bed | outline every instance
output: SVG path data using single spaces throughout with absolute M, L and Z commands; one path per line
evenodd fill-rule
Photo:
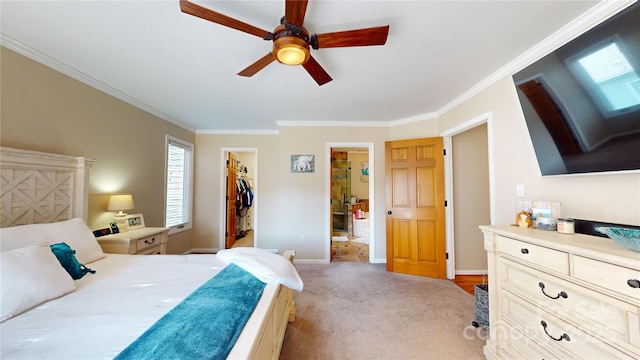
M 91 159 L 7 148 L 2 147 L 0 157 L 0 236 L 2 275 L 2 287 L 0 335 L 0 359 L 38 359 L 42 358 L 71 359 L 142 358 L 150 356 L 135 356 L 126 351 L 137 346 L 146 334 L 166 334 L 173 350 L 192 346 L 209 351 L 208 344 L 220 342 L 227 326 L 208 328 L 214 319 L 236 314 L 242 297 L 217 301 L 206 298 L 208 304 L 215 303 L 206 314 L 199 305 L 190 317 L 175 314 L 208 284 L 219 292 L 236 293 L 221 285 L 223 274 L 234 281 L 241 272 L 254 283 L 263 284 L 255 296 L 257 302 L 247 305 L 248 312 L 228 342 L 220 345 L 223 351 L 210 352 L 201 357 L 240 359 L 278 359 L 288 321 L 296 319 L 291 289 L 302 291 L 302 282 L 292 264 L 294 251 L 287 251 L 281 256 L 263 250 L 250 248 L 225 250 L 217 254 L 167 255 L 136 255 L 104 254 L 86 224 L 89 172 L 93 164 Z M 188 322 L 193 318 L 196 323 L 176 331 L 163 320 L 173 314 Z M 75 252 L 73 259 L 63 261 L 50 245 L 64 243 Z M 85 274 L 75 281 L 69 276 L 80 269 Z M 230 304 L 234 310 L 222 311 L 221 303 Z M 149 332 L 159 326 L 160 332 Z

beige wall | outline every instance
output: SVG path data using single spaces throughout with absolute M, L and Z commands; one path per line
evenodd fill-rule
M 147 225 L 162 226 L 162 206 L 164 175 L 164 137 L 166 133 L 196 143 L 194 231 L 170 237 L 169 252 L 181 252 L 193 248 L 217 249 L 220 245 L 221 193 L 221 149 L 225 147 L 257 148 L 257 185 L 258 199 L 254 213 L 257 241 L 260 247 L 298 250 L 297 259 L 326 260 L 329 223 L 326 187 L 329 175 L 327 171 L 327 143 L 373 143 L 375 161 L 373 165 L 374 194 L 377 211 L 372 214 L 375 234 L 375 259 L 383 261 L 386 253 L 385 234 L 384 141 L 389 140 L 436 136 L 484 113 L 491 112 L 488 128 L 494 224 L 513 223 L 516 201 L 515 184 L 525 184 L 526 199 L 561 201 L 564 216 L 640 225 L 640 174 L 542 178 L 511 79 L 505 78 L 436 119 L 385 128 L 282 127 L 278 135 L 226 135 L 194 134 L 7 50 L 2 48 L 2 115 L 0 142 L 6 146 L 92 157 L 97 161 L 92 173 L 89 224 L 94 229 L 106 226 L 111 215 L 103 211 L 108 193 L 124 191 L 133 193 L 137 212 L 144 213 Z M 312 174 L 290 174 L 289 165 L 290 154 L 316 154 L 316 172 Z M 300 242 L 300 235 L 305 235 L 305 243 Z
M 391 140 L 399 140 L 419 138 L 426 138 L 439 136 L 438 119 L 430 119 L 426 120 L 414 122 L 407 124 L 394 126 L 389 129 L 389 136 Z
M 194 143 L 194 134 L 31 60 L 1 46 L 1 79 L 2 99 L 1 103 L 0 144 L 4 146 L 93 158 L 96 162 L 91 173 L 88 223 L 91 229 L 106 228 L 113 214 L 104 210 L 110 193 L 119 192 L 133 193 L 136 208 L 128 213 L 143 213 L 146 226 L 163 226 L 165 133 Z M 190 231 L 171 236 L 167 251 L 177 253 L 191 249 Z
M 384 144 L 388 130 L 384 128 L 370 128 L 353 130 L 342 128 L 296 127 L 282 127 L 278 135 L 228 135 L 196 134 L 196 141 L 196 189 L 194 235 L 194 248 L 218 249 L 221 245 L 221 184 L 220 161 L 223 148 L 236 147 L 257 148 L 257 201 L 254 210 L 255 231 L 254 235 L 257 245 L 263 248 L 297 250 L 296 258 L 319 261 L 327 259 L 328 250 L 329 222 L 328 195 L 326 187 L 329 180 L 327 149 L 327 142 L 374 143 L 375 163 L 373 168 L 384 169 Z M 290 158 L 292 154 L 315 154 L 315 173 L 290 173 Z M 385 259 L 384 212 L 378 211 L 374 220 L 376 236 L 375 259 Z M 376 171 L 375 176 L 375 197 L 384 204 L 384 171 Z M 300 243 L 300 235 L 305 235 L 305 243 Z

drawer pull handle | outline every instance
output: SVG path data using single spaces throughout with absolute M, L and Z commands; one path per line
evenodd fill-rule
M 627 282 L 628 285 L 633 288 L 640 288 L 640 280 L 634 279 L 629 279 Z
M 144 240 L 145 244 L 154 244 L 155 242 L 155 237 L 150 240 L 152 241 L 150 241 L 147 239 Z
M 566 299 L 567 297 L 568 299 L 568 295 L 565 291 L 561 291 L 557 296 L 551 296 L 546 293 L 544 289 L 545 289 L 545 286 L 543 282 L 539 282 L 539 284 L 538 284 L 541 289 L 542 293 L 549 298 L 553 299 L 557 299 L 561 297 Z
M 530 251 L 526 248 L 522 248 L 521 251 L 522 254 L 528 254 L 529 252 Z
M 542 328 L 543 326 L 544 331 L 548 337 L 556 341 L 562 341 L 563 339 L 567 341 L 568 342 L 570 341 L 570 337 L 566 333 L 562 334 L 559 338 L 556 338 L 550 335 L 547 331 L 547 324 L 543 319 L 541 322 Z

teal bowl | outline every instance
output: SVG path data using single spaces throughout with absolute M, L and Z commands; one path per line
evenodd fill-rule
M 593 228 L 594 230 L 606 235 L 613 240 L 624 247 L 633 251 L 640 252 L 640 230 L 634 229 L 625 228 L 617 227 L 606 227 L 601 226 Z

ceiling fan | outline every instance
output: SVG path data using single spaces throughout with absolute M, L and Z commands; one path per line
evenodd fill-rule
M 285 14 L 273 32 L 269 32 L 186 0 L 180 0 L 180 7 L 182 12 L 228 27 L 257 36 L 265 40 L 273 41 L 273 50 L 237 74 L 241 76 L 251 77 L 275 60 L 288 65 L 302 65 L 311 76 L 320 86 L 332 80 L 330 76 L 310 54 L 309 48 L 317 49 L 339 47 L 382 45 L 386 43 L 390 25 L 320 34 L 310 34 L 303 26 L 308 0 L 285 0 Z

